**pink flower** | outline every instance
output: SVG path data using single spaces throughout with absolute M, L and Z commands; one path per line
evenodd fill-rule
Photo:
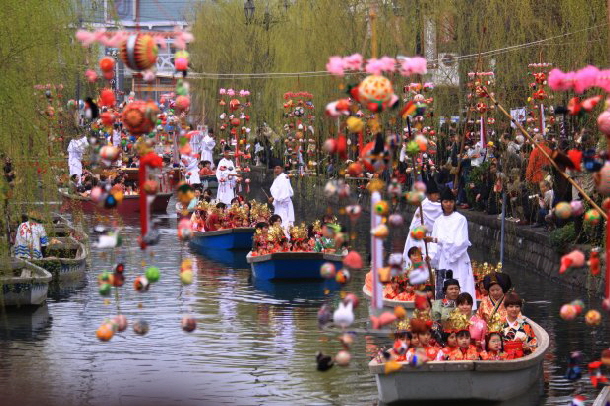
M 359 54 L 353 54 L 353 55 L 343 58 L 343 63 L 344 69 L 349 70 L 358 71 L 362 70 L 362 66 L 364 61 L 364 58 Z
M 373 75 L 380 75 L 383 70 L 384 66 L 383 62 L 379 59 L 373 58 L 371 58 L 367 60 L 366 67 L 366 72 Z
M 227 90 L 227 95 L 232 97 L 235 96 L 235 90 L 231 88 Z
M 382 70 L 385 72 L 394 72 L 396 69 L 396 60 L 393 58 L 384 56 L 379 60 L 383 67 Z
M 596 86 L 602 89 L 607 92 L 610 92 L 610 69 L 605 69 L 607 70 L 601 70 L 598 75 L 597 77 Z
M 599 68 L 590 65 L 577 71 L 574 77 L 574 88 L 577 93 L 581 93 L 588 89 L 596 84 L 599 73 Z
M 225 95 L 227 92 L 225 88 L 220 88 L 219 90 L 219 94 L 221 95 Z
M 548 78 L 548 83 L 550 88 L 555 91 L 560 91 L 569 90 L 572 86 L 572 82 L 567 80 L 568 75 L 557 68 L 553 68 L 549 73 Z
M 86 70 L 85 75 L 86 77 L 88 82 L 92 83 L 96 81 L 98 76 L 96 71 L 91 69 L 87 69 L 89 70 Z
M 335 57 L 330 57 L 328 62 L 326 66 L 327 71 L 333 75 L 338 76 L 344 76 L 344 59 L 340 57 L 334 56 Z
M 405 58 L 401 60 L 401 66 L 400 71 L 403 76 L 409 76 L 415 74 L 422 74 L 422 75 L 427 73 L 427 62 L 425 58 L 419 57 L 412 58 Z

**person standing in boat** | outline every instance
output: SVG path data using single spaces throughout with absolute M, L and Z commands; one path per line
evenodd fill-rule
M 201 182 L 199 174 L 199 161 L 196 156 L 182 155 L 181 163 L 184 169 L 186 181 L 189 185 L 199 185 Z
M 403 253 L 404 264 L 405 268 L 410 267 L 412 263 L 408 255 L 409 250 L 413 247 L 419 247 L 421 252 L 425 252 L 425 242 L 422 240 L 417 240 L 411 237 L 411 233 L 415 228 L 422 225 L 421 214 L 423 211 L 424 223 L 425 227 L 429 230 L 433 230 L 434 224 L 437 218 L 441 216 L 442 212 L 439 190 L 435 180 L 429 177 L 427 184 L 426 193 L 426 197 L 422 202 L 422 211 L 417 207 L 411 222 Z M 432 258 L 434 254 L 433 249 L 437 249 L 435 245 L 428 245 L 428 255 Z
M 291 199 L 294 194 L 290 181 L 289 176 L 285 174 L 281 165 L 276 165 L 274 168 L 274 174 L 276 177 L 270 189 L 271 195 L 268 202 L 274 205 L 274 214 L 279 215 L 282 219 L 282 227 L 286 230 L 292 226 L 295 220 L 293 203 Z
M 68 162 L 70 174 L 70 176 L 77 174 L 79 182 L 83 172 L 82 161 L 84 153 L 89 144 L 86 136 L 82 136 L 81 138 L 75 138 L 71 140 L 69 144 L 67 149 L 68 155 Z
M 218 183 L 217 200 L 223 203 L 227 206 L 231 204 L 231 200 L 235 197 L 235 190 L 237 174 L 235 169 L 235 165 L 230 158 L 231 148 L 229 145 L 225 145 L 223 158 L 218 163 L 216 174 Z
M 46 254 L 46 248 L 48 245 L 48 238 L 45 230 L 42 224 L 38 223 L 38 216 L 34 214 L 27 215 L 22 215 L 22 222 L 17 230 L 14 248 L 14 255 L 19 258 L 28 259 L 42 259 Z
M 456 198 L 451 190 L 447 188 L 441 193 L 441 202 L 443 214 L 435 221 L 431 236 L 426 236 L 424 240 L 437 246 L 431 259 L 431 264 L 437 269 L 451 269 L 453 272 L 453 277 L 459 281 L 462 292 L 468 292 L 472 297 L 476 297 L 474 278 L 470 258 L 467 251 L 471 244 L 469 240 L 467 220 L 464 216 L 455 211 Z M 475 301 L 474 308 L 476 310 L 477 305 Z
M 214 168 L 213 159 L 213 151 L 215 147 L 216 143 L 213 137 L 213 130 L 206 127 L 208 126 L 204 126 L 203 130 L 203 137 L 201 141 L 201 158 L 200 156 L 201 161 L 209 161 L 211 164 L 211 168 Z

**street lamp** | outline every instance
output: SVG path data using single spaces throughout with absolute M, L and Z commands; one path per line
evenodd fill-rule
M 244 3 L 244 13 L 246 21 L 246 23 L 250 23 L 253 18 L 255 7 L 253 1 L 254 0 L 245 0 Z

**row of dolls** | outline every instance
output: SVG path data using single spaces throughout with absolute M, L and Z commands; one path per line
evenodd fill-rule
M 266 204 L 261 204 L 254 201 L 242 201 L 237 197 L 233 199 L 232 204 L 228 206 L 221 202 L 213 205 L 205 201 L 200 202 L 193 212 L 191 218 L 192 230 L 201 232 L 208 231 L 216 231 L 244 227 L 251 227 L 258 223 L 268 221 L 271 217 L 270 212 Z

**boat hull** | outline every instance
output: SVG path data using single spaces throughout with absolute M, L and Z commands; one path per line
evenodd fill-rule
M 389 374 L 384 373 L 384 365 L 372 360 L 369 364 L 369 371 L 375 375 L 380 401 L 389 404 L 408 401 L 434 401 L 453 400 L 506 401 L 519 397 L 535 385 L 542 377 L 544 357 L 549 348 L 549 336 L 539 325 L 528 319 L 538 339 L 539 347 L 534 353 L 519 359 L 503 361 L 437 361 L 429 362 L 418 368 L 412 367 L 405 362 L 399 371 Z
M 45 270 L 27 261 L 12 259 L 11 264 L 12 268 L 7 274 L 0 275 L 0 283 L 2 286 L 2 295 L 0 299 L 4 306 L 16 306 L 41 305 L 46 300 L 48 292 L 49 284 L 52 278 L 51 274 Z M 17 276 L 12 275 L 12 269 L 22 269 L 21 275 Z
M 252 238 L 254 234 L 254 228 L 234 228 L 234 229 L 206 232 L 195 232 L 189 241 L 192 248 L 199 249 L 245 250 L 249 250 L 252 246 Z
M 70 212 L 74 210 L 78 210 L 88 214 L 99 213 L 110 214 L 115 211 L 121 215 L 131 215 L 140 213 L 140 207 L 139 196 L 136 195 L 124 196 L 123 201 L 113 209 L 106 209 L 100 206 L 88 198 L 68 194 L 60 190 L 62 201 L 61 212 Z M 169 201 L 173 194 L 171 193 L 158 193 L 151 205 L 150 209 L 151 213 L 166 213 Z
M 32 260 L 28 261 L 48 271 L 53 277 L 53 282 L 78 279 L 83 276 L 87 265 L 87 252 L 83 244 L 82 244 L 72 237 L 61 237 L 57 238 L 63 243 L 57 248 L 76 248 L 75 258 L 47 258 Z
M 608 406 L 610 403 L 610 387 L 606 386 L 602 390 L 595 400 L 592 406 Z
M 342 267 L 342 257 L 338 255 L 312 252 L 280 252 L 261 256 L 254 256 L 248 255 L 247 260 L 251 265 L 253 275 L 256 279 L 265 280 L 280 280 L 301 279 L 322 280 L 320 273 L 320 268 L 324 263 L 329 262 L 333 263 L 338 270 Z

